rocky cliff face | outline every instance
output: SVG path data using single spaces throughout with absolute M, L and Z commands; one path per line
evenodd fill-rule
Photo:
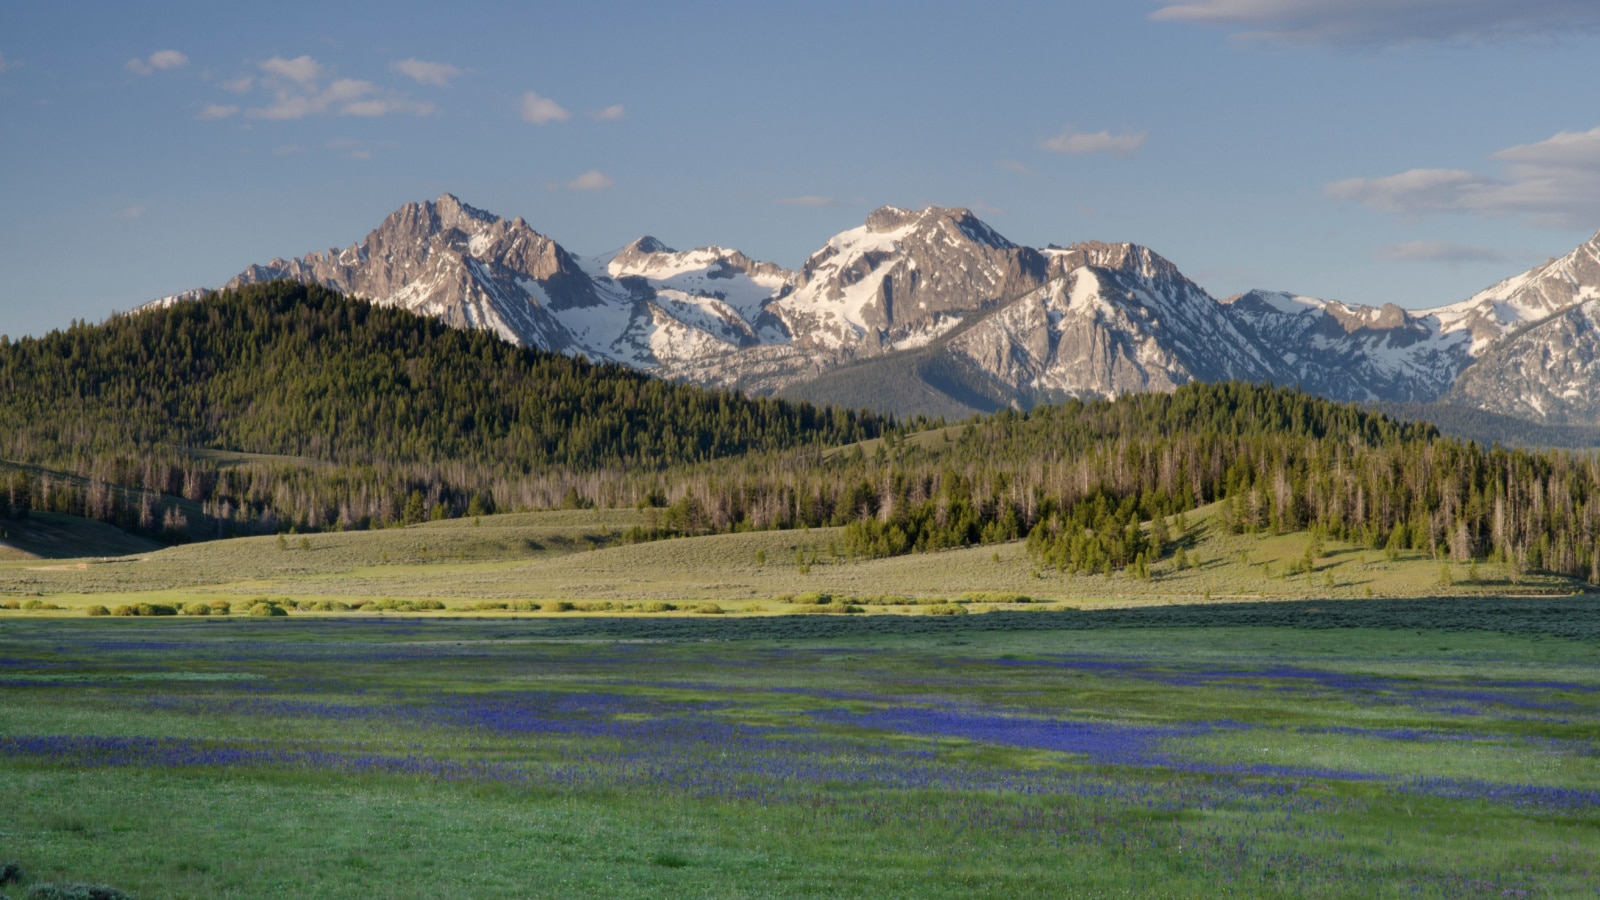
M 1447 395 L 1451 402 L 1555 423 L 1600 424 L 1600 341 L 1600 235 L 1574 251 L 1457 304 L 1430 310 L 1354 306 L 1273 291 L 1254 291 L 1217 301 L 1154 251 L 1134 244 L 1091 242 L 1038 250 L 1013 244 L 965 209 L 878 209 L 860 227 L 834 235 L 795 272 L 720 246 L 677 251 L 648 235 L 609 255 L 580 259 L 518 218 L 503 219 L 446 196 L 401 207 L 357 245 L 247 268 L 229 286 L 280 278 L 320 283 L 381 304 L 401 306 L 463 328 L 490 329 L 509 341 L 645 368 L 670 378 L 761 393 L 794 392 L 825 400 L 846 384 L 838 399 L 855 404 L 875 393 L 900 413 L 1019 407 L 1066 397 L 1108 397 L 1132 391 L 1169 390 L 1189 381 L 1235 379 L 1293 384 L 1339 400 L 1428 402 Z M 896 381 L 873 393 L 851 383 L 852 375 Z M 155 302 L 172 303 L 204 295 L 196 290 Z

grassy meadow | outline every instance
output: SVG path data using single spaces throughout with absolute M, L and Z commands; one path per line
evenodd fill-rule
M 260 597 L 303 603 L 436 600 L 452 614 L 496 615 L 495 611 L 461 609 L 484 602 L 671 603 L 682 613 L 709 601 L 731 614 L 771 614 L 794 611 L 778 598 L 825 594 L 844 599 L 894 595 L 917 604 L 862 605 L 863 614 L 906 614 L 973 594 L 1021 596 L 1055 608 L 1180 602 L 1570 594 L 1579 586 L 1567 579 L 1514 572 L 1492 562 L 1445 563 L 1413 550 L 1396 555 L 1334 541 L 1313 541 L 1308 533 L 1233 535 L 1221 530 L 1207 507 L 1189 516 L 1178 540 L 1184 562 L 1171 555 L 1152 566 L 1149 577 L 1062 574 L 1031 561 L 1022 541 L 879 559 L 849 559 L 839 553 L 839 529 L 749 532 L 628 544 L 621 540 L 628 529 L 652 522 L 650 510 L 566 510 L 454 519 L 394 529 L 211 541 L 132 555 L 98 555 L 94 534 L 79 540 L 80 558 L 27 558 L 20 545 L 0 558 L 0 600 L 36 598 L 76 616 L 92 605 L 208 603 L 220 599 L 236 606 Z
M 1040 572 L 1019 543 L 875 560 L 838 558 L 832 530 L 742 533 L 628 545 L 622 539 L 649 511 L 569 510 L 459 519 L 388 530 L 238 539 L 155 550 L 96 543 L 106 535 L 36 516 L 56 533 L 50 554 L 16 541 L 1 567 L 0 629 L 0 875 L 14 861 L 20 874 L 0 892 L 24 897 L 48 884 L 104 884 L 137 897 L 781 897 L 1416 897 L 1595 896 L 1600 877 L 1600 603 L 1564 581 L 1326 542 L 1302 534 L 1230 535 L 1192 514 L 1180 538 L 1187 566 L 1165 558 L 1146 579 Z M 232 615 L 86 616 L 90 606 L 183 605 L 228 601 Z M 246 615 L 260 596 L 288 615 Z

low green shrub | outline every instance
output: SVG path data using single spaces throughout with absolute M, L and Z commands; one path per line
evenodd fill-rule
M 927 607 L 926 615 L 967 615 L 968 611 L 962 606 L 952 603 L 943 603 Z
M 559 612 L 572 611 L 575 607 L 572 602 L 564 601 L 553 601 L 544 605 L 545 611 L 554 612 Z
M 21 608 L 20 602 L 15 600 L 11 600 L 0 603 L 0 609 L 17 610 Z
M 20 609 L 27 611 L 42 611 L 59 610 L 64 609 L 64 607 L 38 600 L 23 601 L 20 605 Z
M 806 605 L 822 605 L 831 604 L 834 598 L 830 593 L 812 592 L 797 596 L 793 602 Z
M 249 615 L 253 617 L 280 617 L 289 615 L 287 610 L 271 602 L 257 602 L 250 608 Z
M 223 600 L 214 600 L 209 603 L 213 615 L 227 615 L 231 613 L 231 602 Z
M 957 602 L 966 603 L 1015 604 L 1025 604 L 1033 602 L 1032 598 L 1025 595 L 1003 592 L 970 592 L 962 595 Z
M 509 604 L 505 602 L 480 601 L 464 604 L 459 608 L 465 611 L 489 611 L 506 610 L 509 608 Z
M 165 604 L 160 604 L 140 603 L 135 606 L 136 615 L 143 616 L 169 616 L 178 614 L 178 610 L 176 606 Z
M 102 605 L 92 605 L 86 609 L 86 614 L 90 616 L 108 616 L 112 613 L 108 608 Z
M 696 614 L 713 615 L 719 615 L 724 614 L 724 609 L 715 603 L 702 603 L 697 606 L 695 610 Z
M 186 615 L 193 616 L 211 616 L 212 610 L 209 604 L 201 602 L 193 602 L 183 607 L 182 613 Z
M 795 612 L 803 614 L 847 614 L 864 612 L 863 607 L 851 604 L 831 602 L 827 604 L 797 604 Z
M 532 612 L 538 611 L 542 608 L 540 603 L 532 601 L 523 600 L 511 602 L 510 608 L 515 611 Z
M 130 605 L 119 605 L 112 610 L 112 615 L 117 616 L 133 616 L 137 615 L 137 611 Z
M 669 602 L 655 601 L 643 603 L 639 608 L 642 612 L 651 613 L 656 613 L 676 611 L 678 606 Z
M 12 861 L 0 862 L 0 885 L 21 882 L 24 878 L 24 874 L 19 863 Z

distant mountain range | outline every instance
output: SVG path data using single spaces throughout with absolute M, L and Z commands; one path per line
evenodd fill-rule
M 577 257 L 518 218 L 503 220 L 446 194 L 433 202 L 405 204 L 358 244 L 246 268 L 227 287 L 287 278 L 437 317 L 456 327 L 489 330 L 512 342 L 627 364 L 674 380 L 893 411 L 957 416 L 1060 399 L 1173 389 L 1189 381 L 1243 380 L 1295 385 L 1337 400 L 1415 404 L 1437 402 L 1552 426 L 1600 426 L 1600 234 L 1571 252 L 1452 305 L 1426 310 L 1356 306 L 1263 289 L 1216 299 L 1158 254 L 1137 244 L 1092 242 L 1035 249 L 1014 244 L 965 209 L 878 209 L 859 227 L 833 236 L 795 272 L 717 245 L 677 252 L 648 235 L 607 256 Z M 163 305 L 205 295 L 199 289 L 154 302 Z

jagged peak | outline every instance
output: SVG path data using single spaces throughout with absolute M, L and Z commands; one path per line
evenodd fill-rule
M 1002 250 L 1016 249 L 1017 245 L 1006 238 L 966 208 L 929 206 L 916 211 L 892 206 L 883 206 L 871 212 L 865 221 L 865 231 L 872 234 L 884 234 L 925 227 L 938 227 L 942 222 L 958 228 L 969 240 Z
M 651 254 L 656 253 L 674 253 L 679 252 L 650 235 L 645 235 L 622 247 L 621 253 Z

